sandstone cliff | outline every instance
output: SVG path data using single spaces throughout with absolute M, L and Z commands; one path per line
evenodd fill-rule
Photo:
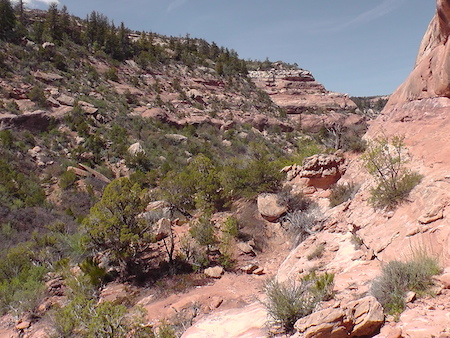
M 249 75 L 259 88 L 267 92 L 275 103 L 286 110 L 288 114 L 297 114 L 318 111 L 327 112 L 331 111 L 346 112 L 356 108 L 356 105 L 349 99 L 348 95 L 327 91 L 323 85 L 316 81 L 311 72 L 301 69 L 275 69 L 260 71 L 250 71 Z
M 414 69 L 406 80 L 395 92 L 391 97 L 386 111 L 391 111 L 411 101 L 443 97 L 448 98 L 450 94 L 450 45 L 447 43 L 450 32 L 450 2 L 446 0 L 437 0 L 437 11 L 430 24 L 421 43 Z
M 249 75 L 258 88 L 266 92 L 275 103 L 286 112 L 292 124 L 294 124 L 305 130 L 317 132 L 323 127 L 330 128 L 335 124 L 346 125 L 357 125 L 366 123 L 365 117 L 360 114 L 353 113 L 358 109 L 356 105 L 347 95 L 329 91 L 320 83 L 316 81 L 311 72 L 301 69 L 285 69 L 281 66 L 275 63 L 274 68 L 267 70 L 250 71 Z

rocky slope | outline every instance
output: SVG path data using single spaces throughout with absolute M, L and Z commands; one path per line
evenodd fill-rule
M 314 131 L 325 128 L 337 133 L 344 128 L 365 127 L 366 117 L 351 113 L 357 107 L 347 96 L 329 92 L 308 72 L 300 69 L 278 69 L 250 72 L 250 78 L 240 72 L 224 77 L 220 59 L 198 57 L 199 52 L 202 41 L 177 40 L 153 35 L 152 47 L 160 50 L 163 61 L 150 64 L 137 57 L 119 62 L 107 57 L 99 50 L 81 49 L 82 58 L 73 63 L 67 47 L 24 41 L 24 48 L 4 44 L 9 54 L 0 66 L 10 75 L 1 79 L 2 101 L 1 130 L 26 130 L 8 155 L 20 154 L 20 160 L 45 178 L 46 195 L 75 223 L 75 218 L 85 215 L 74 208 L 84 198 L 98 199 L 105 184 L 114 178 L 132 173 L 126 160 L 129 153 L 146 155 L 151 161 L 138 164 L 160 171 L 160 181 L 170 171 L 182 170 L 195 155 L 207 152 L 224 161 L 232 154 L 242 155 L 246 162 L 259 155 L 257 145 L 265 147 L 279 156 L 297 151 L 296 144 L 303 140 L 297 127 Z M 339 152 L 330 156 L 314 156 L 302 167 L 298 165 L 286 167 L 289 185 L 295 193 L 301 191 L 316 201 L 321 209 L 320 225 L 312 235 L 291 251 L 288 247 L 293 240 L 285 230 L 285 222 L 272 222 L 287 210 L 286 206 L 261 210 L 263 202 L 234 207 L 253 228 L 236 246 L 237 269 L 215 275 L 194 289 L 160 298 L 153 289 L 141 289 L 126 283 L 111 283 L 102 290 L 100 299 L 121 301 L 131 299 L 148 310 L 147 322 L 154 325 L 164 317 L 180 321 L 186 337 L 261 337 L 267 335 L 267 312 L 260 302 L 264 297 L 262 286 L 267 278 L 275 276 L 281 281 L 296 280 L 312 271 L 335 273 L 335 299 L 322 304 L 316 315 L 296 324 L 297 336 L 318 336 L 315 326 L 324 332 L 349 336 L 374 335 L 383 321 L 379 306 L 367 294 L 372 280 L 379 274 L 383 263 L 423 248 L 441 257 L 443 268 L 450 265 L 448 248 L 450 233 L 446 223 L 449 181 L 446 127 L 448 123 L 445 113 L 448 99 L 439 95 L 446 92 L 431 79 L 435 71 L 427 68 L 427 72 L 413 76 L 395 94 L 381 117 L 372 123 L 367 138 L 374 137 L 382 128 L 386 135 L 405 134 L 413 168 L 425 177 L 410 195 L 410 200 L 394 211 L 375 211 L 367 202 L 372 181 L 356 155 Z M 450 324 L 445 314 L 448 310 L 448 275 L 443 275 L 439 297 L 433 300 L 426 298 L 410 304 L 397 323 L 389 319 L 378 337 L 424 337 L 443 334 Z M 438 1 L 439 13 L 430 26 L 415 71 L 439 56 L 432 56 L 446 44 L 446 3 Z M 46 322 L 32 318 L 7 316 L 0 327 L 0 337 L 47 337 Z M 360 183 L 360 190 L 352 200 L 334 208 L 329 207 L 330 186 L 336 182 Z M 66 190 L 57 184 L 63 174 L 59 161 L 76 173 L 77 187 Z M 43 317 L 48 308 L 65 301 L 59 293 L 41 305 L 39 315 Z M 37 55 L 39 61 L 23 64 L 26 74 L 10 72 L 16 62 L 21 65 L 23 53 L 31 60 Z M 415 92 L 415 84 L 424 79 L 425 73 L 430 77 L 423 97 Z M 187 226 L 176 221 L 177 238 L 188 232 Z M 265 238 L 263 251 L 258 250 L 251 237 Z M 187 59 L 176 56 L 177 49 L 190 48 Z M 47 286 L 54 289 L 63 288 L 57 279 L 51 279 Z M 317 247 L 324 247 L 320 257 L 308 258 Z M 108 177 L 81 164 L 86 162 L 108 174 Z M 238 60 L 227 51 L 218 49 L 225 59 Z M 130 38 L 146 42 L 142 35 L 130 34 Z M 68 194 L 75 200 L 61 201 Z M 55 63 L 62 58 L 67 66 Z M 102 183 L 95 189 L 95 179 Z M 165 251 L 160 242 L 157 250 Z
M 318 321 L 314 322 L 316 314 L 295 324 L 298 332 L 294 337 L 340 337 L 349 335 L 341 331 L 345 329 L 345 315 L 333 309 L 341 309 L 348 302 L 368 293 L 371 283 L 380 273 L 382 266 L 393 260 L 406 260 L 418 252 L 426 252 L 438 258 L 444 274 L 436 278 L 436 297 L 427 296 L 419 300 L 410 299 L 406 309 L 397 320 L 388 316 L 377 337 L 448 337 L 450 333 L 449 304 L 450 295 L 448 281 L 450 269 L 450 229 L 448 221 L 450 166 L 449 136 L 450 120 L 448 113 L 450 106 L 449 96 L 450 86 L 447 65 L 450 59 L 448 38 L 450 31 L 450 1 L 437 0 L 437 11 L 422 42 L 415 67 L 411 74 L 392 96 L 382 114 L 371 123 L 366 136 L 369 140 L 381 135 L 389 136 L 404 135 L 412 169 L 423 175 L 422 181 L 414 189 L 407 200 L 394 210 L 375 210 L 368 203 L 370 187 L 374 184 L 372 178 L 363 167 L 361 159 L 357 157 L 347 158 L 347 168 L 339 183 L 352 182 L 360 184 L 359 191 L 352 200 L 333 208 L 329 208 L 325 190 L 306 187 L 304 179 L 295 176 L 290 182 L 295 188 L 312 193 L 324 210 L 326 220 L 323 231 L 311 236 L 290 253 L 278 270 L 277 277 L 281 280 L 295 280 L 309 271 L 326 271 L 335 273 L 335 300 L 325 306 Z M 318 245 L 324 245 L 324 252 L 321 258 L 312 261 L 306 258 Z M 233 321 L 229 319 L 228 324 L 233 325 Z M 249 308 L 249 313 L 255 309 Z
M 304 130 L 317 132 L 322 127 L 330 128 L 335 124 L 351 125 L 360 124 L 366 122 L 365 117 L 360 114 L 355 114 L 357 106 L 347 95 L 328 91 L 323 85 L 316 81 L 313 75 L 309 71 L 301 69 L 287 69 L 280 64 L 274 64 L 275 67 L 269 70 L 258 70 L 249 72 L 250 77 L 261 90 L 265 91 L 276 104 L 285 110 L 290 121 Z
M 450 324 L 447 314 L 449 294 L 445 280 L 448 276 L 450 257 L 448 253 L 450 229 L 447 218 L 449 165 L 448 156 L 449 99 L 448 62 L 448 30 L 450 11 L 449 2 L 437 0 L 437 11 L 422 42 L 415 67 L 408 79 L 394 93 L 380 116 L 371 123 L 366 136 L 368 140 L 381 135 L 387 136 L 404 135 L 410 158 L 411 169 L 423 175 L 421 183 L 414 188 L 407 201 L 393 211 L 374 210 L 367 202 L 369 196 L 368 191 L 374 182 L 362 167 L 361 161 L 357 158 L 350 162 L 341 182 L 355 181 L 361 185 L 359 192 L 352 201 L 327 211 L 328 219 L 328 228 L 314 239 L 330 242 L 338 241 L 337 249 L 329 261 L 321 265 L 321 269 L 336 271 L 337 275 L 336 282 L 337 298 L 345 298 L 366 292 L 373 278 L 380 273 L 380 267 L 392 260 L 404 260 L 419 252 L 424 251 L 438 258 L 444 272 L 440 280 L 436 298 L 429 297 L 409 304 L 397 322 L 387 322 L 378 337 L 448 337 Z M 279 270 L 279 277 L 291 277 L 308 267 L 302 260 L 303 254 L 297 253 L 288 258 Z M 362 246 L 355 252 L 348 239 L 356 234 L 361 240 Z M 307 252 L 309 246 L 304 242 L 303 252 Z
M 166 37 L 155 34 L 136 33 L 110 25 L 106 19 L 94 13 L 85 21 L 62 12 L 25 11 L 27 30 L 10 40 L 0 40 L 0 143 L 0 215 L 2 236 L 0 278 L 1 314 L 0 337 L 48 337 L 56 309 L 71 302 L 65 281 L 73 276 L 88 275 L 78 267 L 87 264 L 102 265 L 103 273 L 108 269 L 108 258 L 95 247 L 86 248 L 78 241 L 87 234 L 83 222 L 93 205 L 102 198 L 103 189 L 117 178 L 126 176 L 143 189 L 141 197 L 148 197 L 162 208 L 168 204 L 158 198 L 182 202 L 208 196 L 189 191 L 177 201 L 192 177 L 196 177 L 194 189 L 203 184 L 216 198 L 226 190 L 217 185 L 219 180 L 252 194 L 264 184 L 267 190 L 282 189 L 269 186 L 282 180 L 279 168 L 292 158 L 302 158 L 311 151 L 317 152 L 326 137 L 321 135 L 316 142 L 290 121 L 283 108 L 276 103 L 248 77 L 245 61 L 238 58 L 236 53 L 199 39 Z M 171 276 L 167 267 L 169 250 L 164 245 L 168 227 L 174 227 L 174 250 L 181 256 L 181 237 L 190 233 L 186 213 L 194 224 L 198 217 L 193 210 L 178 214 L 170 223 L 167 219 L 149 220 L 156 229 L 153 243 L 142 251 L 145 260 L 132 275 L 112 273 L 117 280 L 98 289 L 100 277 L 96 277 L 87 304 L 94 305 L 98 301 L 114 301 L 130 306 L 138 303 L 148 310 L 147 323 L 156 324 L 165 317 L 178 319 L 184 331 L 194 318 L 223 309 L 235 314 L 231 309 L 258 301 L 264 280 L 274 275 L 288 251 L 288 241 L 281 225 L 268 222 L 257 212 L 257 202 L 239 204 L 236 189 L 227 189 L 230 212 L 222 217 L 240 216 L 240 238 L 227 247 L 213 250 L 203 263 L 195 262 L 196 269 L 205 264 L 217 265 L 218 256 L 227 251 L 236 266 L 223 274 L 224 268 L 213 266 L 214 272 L 194 273 L 187 252 L 181 269 L 188 267 L 189 274 Z M 312 111 L 324 112 L 321 107 L 340 107 L 340 98 L 331 96 L 314 80 L 311 87 L 297 88 L 288 95 L 307 95 Z M 253 308 L 258 314 L 258 326 L 267 313 L 258 302 Z M 72 262 L 69 277 L 58 275 L 67 267 L 55 262 Z M 21 286 L 30 284 L 40 290 L 23 295 Z M 27 270 L 42 267 L 45 275 L 36 277 Z M 342 174 L 333 167 L 328 170 L 333 180 Z M 347 121 L 346 128 L 361 122 L 363 130 L 366 122 L 358 118 L 354 123 Z M 342 118 L 341 111 L 333 113 L 327 110 L 326 115 Z M 318 130 L 324 126 L 322 119 L 312 123 Z M 225 181 L 225 172 L 241 174 Z M 32 283 L 16 282 L 18 278 L 33 278 Z M 153 210 L 147 210 L 136 210 L 135 218 Z M 185 171 L 194 163 L 201 165 L 193 171 Z M 160 294 L 171 290 L 176 293 L 165 298 Z M 214 221 L 217 233 L 224 222 Z M 309 103 L 294 103 L 304 110 Z M 179 289 L 189 292 L 180 299 Z M 58 266 L 57 274 L 46 268 Z M 214 284 L 214 278 L 222 277 L 221 281 Z M 164 185 L 164 180 L 177 180 Z M 263 332 L 259 326 L 253 332 Z M 258 174 L 262 181 L 253 180 Z M 226 202 L 217 198 L 217 204 Z

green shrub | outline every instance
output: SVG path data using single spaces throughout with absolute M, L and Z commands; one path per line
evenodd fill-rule
M 421 175 L 411 171 L 406 168 L 407 159 L 406 150 L 404 143 L 404 137 L 395 136 L 390 140 L 386 137 L 380 137 L 370 144 L 363 158 L 365 165 L 369 172 L 375 179 L 377 183 L 376 187 L 371 189 L 371 194 L 370 203 L 376 208 L 392 208 L 407 198 L 410 192 L 421 180 Z
M 11 113 L 17 115 L 21 113 L 20 109 L 16 101 L 12 100 L 13 101 L 8 101 L 5 106 L 6 110 Z
M 224 166 L 221 177 L 221 181 L 225 194 L 229 199 L 242 198 L 251 198 L 259 193 L 266 192 L 273 192 L 278 189 L 284 176 L 280 171 L 276 163 L 265 158 L 257 158 L 250 161 L 246 161 L 235 159 Z
M 60 175 L 59 183 L 58 184 L 61 189 L 65 190 L 72 186 L 75 182 L 77 178 L 77 177 L 74 171 L 73 170 L 69 170 L 62 173 L 61 177 Z
M 147 327 L 147 332 L 142 333 L 143 314 L 129 314 L 127 308 L 122 305 L 117 305 L 110 302 L 103 302 L 98 305 L 96 300 L 85 298 L 79 296 L 71 300 L 69 304 L 53 313 L 53 329 L 57 337 L 72 337 L 107 338 L 112 337 L 117 338 L 128 337 L 129 332 L 138 333 L 142 336 L 146 333 L 146 337 L 154 337 L 152 329 Z
M 83 225 L 90 239 L 90 245 L 94 248 L 102 250 L 109 250 L 116 262 L 123 268 L 136 259 L 139 247 L 148 245 L 153 239 L 148 222 L 143 218 L 138 216 L 144 209 L 147 203 L 146 198 L 143 197 L 143 193 L 138 184 L 134 184 L 127 178 L 123 177 L 112 181 L 105 189 L 101 200 L 94 205 L 90 210 L 90 214 L 83 220 Z
M 267 299 L 265 305 L 269 315 L 274 321 L 276 323 L 281 325 L 288 331 L 292 330 L 295 323 L 298 319 L 306 316 L 313 312 L 317 302 L 309 296 L 307 284 L 303 283 L 298 284 L 292 283 L 281 283 L 273 279 L 265 283 L 264 289 Z
M 30 91 L 28 95 L 29 99 L 37 104 L 41 107 L 46 107 L 47 105 L 47 99 L 43 88 L 39 86 L 34 86 Z
M 269 315 L 276 324 L 282 325 L 287 332 L 291 331 L 295 323 L 298 319 L 306 316 L 312 313 L 320 301 L 328 299 L 333 295 L 332 291 L 334 283 L 334 274 L 330 274 L 326 273 L 322 276 L 318 276 L 314 273 L 306 276 L 298 283 L 281 283 L 274 279 L 270 279 L 264 284 L 264 289 L 267 299 L 264 303 Z
M 13 144 L 14 139 L 12 134 L 10 130 L 3 130 L 1 131 L 0 132 L 0 141 L 2 145 L 3 146 L 7 149 L 9 149 Z
M 352 136 L 345 137 L 344 140 L 343 150 L 346 151 L 352 151 L 358 153 L 363 153 L 367 148 L 367 143 L 366 141 L 362 139 L 360 135 L 350 135 Z
M 352 182 L 345 184 L 337 184 L 331 187 L 331 194 L 329 198 L 330 206 L 330 207 L 334 207 L 343 203 L 354 197 L 360 186 Z
M 43 277 L 46 271 L 45 267 L 39 266 L 32 266 L 18 274 L 18 276 L 8 280 L 0 281 L 0 313 L 11 312 L 17 315 L 20 315 L 26 312 L 34 313 L 45 295 L 45 285 L 43 282 Z
M 100 267 L 94 262 L 92 258 L 86 258 L 84 261 L 79 264 L 79 266 L 81 270 L 85 275 L 89 277 L 91 283 L 94 287 L 98 287 L 109 278 L 105 268 Z
M 161 321 L 158 327 L 157 337 L 160 338 L 176 338 L 176 336 L 175 331 L 167 321 L 163 320 L 164 321 Z
M 208 251 L 210 247 L 218 242 L 216 235 L 216 229 L 214 225 L 210 220 L 208 214 L 205 214 L 196 222 L 190 227 L 189 231 L 191 235 L 201 246 L 206 246 Z
M 310 291 L 315 298 L 322 300 L 328 300 L 334 298 L 334 293 L 333 289 L 334 285 L 334 279 L 335 275 L 332 273 L 328 273 L 326 272 L 321 275 L 317 275 L 314 271 L 309 274 L 303 277 L 302 280 L 307 283 L 310 283 Z
M 239 229 L 237 219 L 234 217 L 230 216 L 224 222 L 222 231 L 224 235 L 227 235 L 233 238 L 235 238 L 237 237 L 239 233 Z
M 43 277 L 46 272 L 45 267 L 38 265 L 34 265 L 32 261 L 32 251 L 29 243 L 25 243 L 10 249 L 0 262 L 0 314 L 11 311 L 18 315 L 28 311 L 33 312 L 44 296 L 45 286 L 43 282 Z
M 371 195 L 370 202 L 374 207 L 383 208 L 383 207 L 392 208 L 402 201 L 404 201 L 408 196 L 411 190 L 421 181 L 422 177 L 421 175 L 413 172 L 406 172 L 397 182 L 396 184 L 390 183 L 393 181 L 387 182 L 382 182 L 376 187 L 370 190 Z
M 307 255 L 307 259 L 310 260 L 311 260 L 322 257 L 323 253 L 325 249 L 325 245 L 323 244 L 319 244 L 319 245 L 315 247 L 315 248 L 312 252 Z
M 181 210 L 190 211 L 196 208 L 200 210 L 218 209 L 221 205 L 221 198 L 219 177 L 217 168 L 213 161 L 203 154 L 199 154 L 192 159 L 189 164 L 181 172 L 170 171 L 161 183 L 166 200 Z
M 115 67 L 111 67 L 106 71 L 105 75 L 106 79 L 117 82 L 119 80 L 118 73 L 117 69 Z
M 317 225 L 320 220 L 321 216 L 319 209 L 316 207 L 314 207 L 304 211 L 299 210 L 292 212 L 288 213 L 285 218 L 289 225 L 288 230 L 291 234 L 291 238 L 294 239 L 292 243 L 293 246 L 296 246 L 304 240 L 309 236 L 314 233 L 313 227 Z
M 386 313 L 396 315 L 400 314 L 405 309 L 405 296 L 407 291 L 412 291 L 420 296 L 427 292 L 433 284 L 432 277 L 440 272 L 440 268 L 436 259 L 423 253 L 420 253 L 415 255 L 411 261 L 406 262 L 396 261 L 392 261 L 383 266 L 381 275 L 374 280 L 371 287 L 371 293 L 380 303 L 383 307 Z

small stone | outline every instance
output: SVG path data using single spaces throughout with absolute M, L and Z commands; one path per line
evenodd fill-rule
M 395 211 L 390 211 L 386 213 L 386 217 L 389 219 L 393 217 L 395 213 L 393 212 Z
M 254 276 L 255 275 L 261 275 L 265 274 L 264 269 L 265 268 L 260 267 L 256 269 L 253 271 Z
M 400 327 L 396 326 L 396 323 L 392 322 L 382 327 L 380 331 L 379 337 L 382 338 L 401 338 L 402 336 L 402 331 Z
M 352 254 L 351 259 L 352 261 L 359 260 L 363 257 L 364 254 L 363 254 L 362 250 L 358 250 L 356 251 Z
M 243 253 L 246 254 L 250 254 L 254 253 L 253 248 L 249 243 L 242 242 L 238 242 L 237 244 L 237 248 Z
M 416 298 L 416 293 L 412 291 L 411 291 L 407 292 L 407 293 L 405 297 L 405 301 L 406 303 L 410 303 L 414 301 Z
M 217 278 L 217 279 L 221 278 L 221 277 L 224 272 L 224 271 L 223 267 L 219 266 L 214 266 L 216 267 L 212 267 L 205 269 L 204 274 L 209 277 L 213 278 Z
M 439 281 L 442 283 L 442 287 L 445 289 L 450 289 L 450 273 L 446 273 L 438 277 Z
M 254 264 L 251 264 L 247 265 L 243 267 L 241 267 L 241 270 L 246 273 L 248 274 L 252 274 L 254 271 L 258 269 L 258 266 Z
M 31 326 L 31 322 L 29 321 L 23 321 L 19 323 L 15 326 L 16 330 L 20 330 L 18 331 L 24 330 L 30 327 Z
M 371 249 L 368 249 L 365 256 L 365 260 L 369 261 L 374 259 L 375 257 L 375 255 L 373 249 L 369 248 Z
M 223 298 L 219 297 L 213 297 L 211 303 L 211 309 L 215 309 L 219 307 L 220 307 L 223 302 Z

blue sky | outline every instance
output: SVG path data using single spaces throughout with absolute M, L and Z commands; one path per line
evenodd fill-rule
M 59 8 L 66 4 L 70 13 L 85 18 L 87 14 L 94 10 L 104 14 L 117 25 L 123 21 L 130 29 L 156 32 L 164 35 L 197 37 L 237 51 L 241 58 L 277 61 L 296 63 L 302 68 L 309 70 L 327 89 L 357 96 L 384 95 L 392 93 L 404 80 L 412 69 L 420 42 L 435 11 L 435 1 L 429 0 L 153 0 L 59 0 Z M 50 1 L 29 0 L 31 6 L 46 9 Z

